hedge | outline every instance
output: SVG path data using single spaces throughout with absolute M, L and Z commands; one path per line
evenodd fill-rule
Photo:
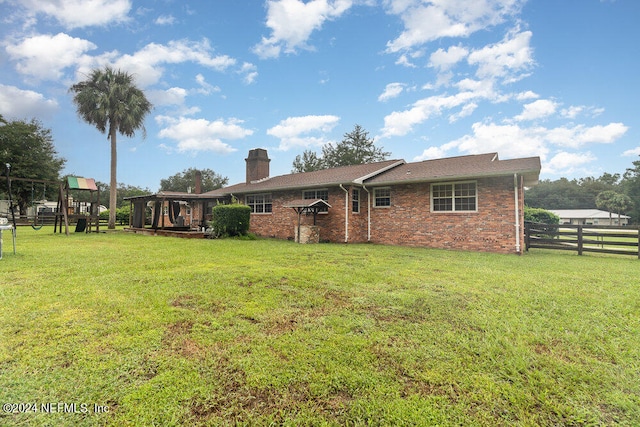
M 248 233 L 250 221 L 250 216 L 251 210 L 249 206 L 237 204 L 231 205 L 219 205 L 214 207 L 212 220 L 213 230 L 216 237 L 245 235 Z

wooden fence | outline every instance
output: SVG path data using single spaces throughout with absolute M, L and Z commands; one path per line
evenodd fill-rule
M 572 225 L 568 224 L 554 225 L 525 222 L 525 239 L 527 252 L 530 248 L 538 248 L 577 251 L 578 255 L 589 252 L 637 256 L 640 260 L 640 234 L 638 226 L 631 227 L 625 226 Z

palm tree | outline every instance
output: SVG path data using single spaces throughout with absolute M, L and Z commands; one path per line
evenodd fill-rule
M 116 141 L 118 133 L 130 137 L 134 136 L 136 130 L 141 130 L 146 138 L 146 130 L 143 123 L 146 115 L 150 112 L 152 105 L 146 98 L 143 91 L 135 86 L 133 76 L 123 71 L 107 66 L 103 69 L 94 69 L 86 80 L 72 86 L 69 91 L 74 93 L 73 101 L 81 118 L 88 123 L 94 125 L 100 132 L 105 133 L 110 141 L 111 151 L 109 216 L 108 229 L 114 229 L 116 220 L 117 180 L 117 145 Z

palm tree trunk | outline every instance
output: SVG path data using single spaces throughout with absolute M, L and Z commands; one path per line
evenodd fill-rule
M 115 229 L 117 202 L 117 154 L 116 127 L 112 124 L 110 128 L 110 135 L 109 137 L 111 145 L 111 153 L 110 176 L 110 186 L 109 209 L 108 229 Z

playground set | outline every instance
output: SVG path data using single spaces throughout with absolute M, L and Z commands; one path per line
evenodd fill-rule
M 8 208 L 5 216 L 0 215 L 0 260 L 2 256 L 2 231 L 11 231 L 12 235 L 14 255 L 16 251 L 16 230 L 19 225 L 30 225 L 35 230 L 40 230 L 47 220 L 52 221 L 54 225 L 54 233 L 63 232 L 63 223 L 65 235 L 69 235 L 69 227 L 71 222 L 76 224 L 75 232 L 99 232 L 100 222 L 99 223 L 100 191 L 93 178 L 68 177 L 62 181 L 56 181 L 17 177 L 11 176 L 11 165 L 6 163 L 6 183 L 8 194 Z M 12 182 L 25 182 L 31 184 L 31 207 L 33 211 L 32 218 L 19 216 L 16 212 L 16 207 L 12 187 Z M 40 209 L 50 202 L 46 201 L 46 187 L 58 189 L 57 194 L 57 200 L 55 209 L 48 208 Z M 89 191 L 89 202 L 74 201 L 70 191 Z M 36 200 L 36 186 L 42 186 L 42 200 Z

